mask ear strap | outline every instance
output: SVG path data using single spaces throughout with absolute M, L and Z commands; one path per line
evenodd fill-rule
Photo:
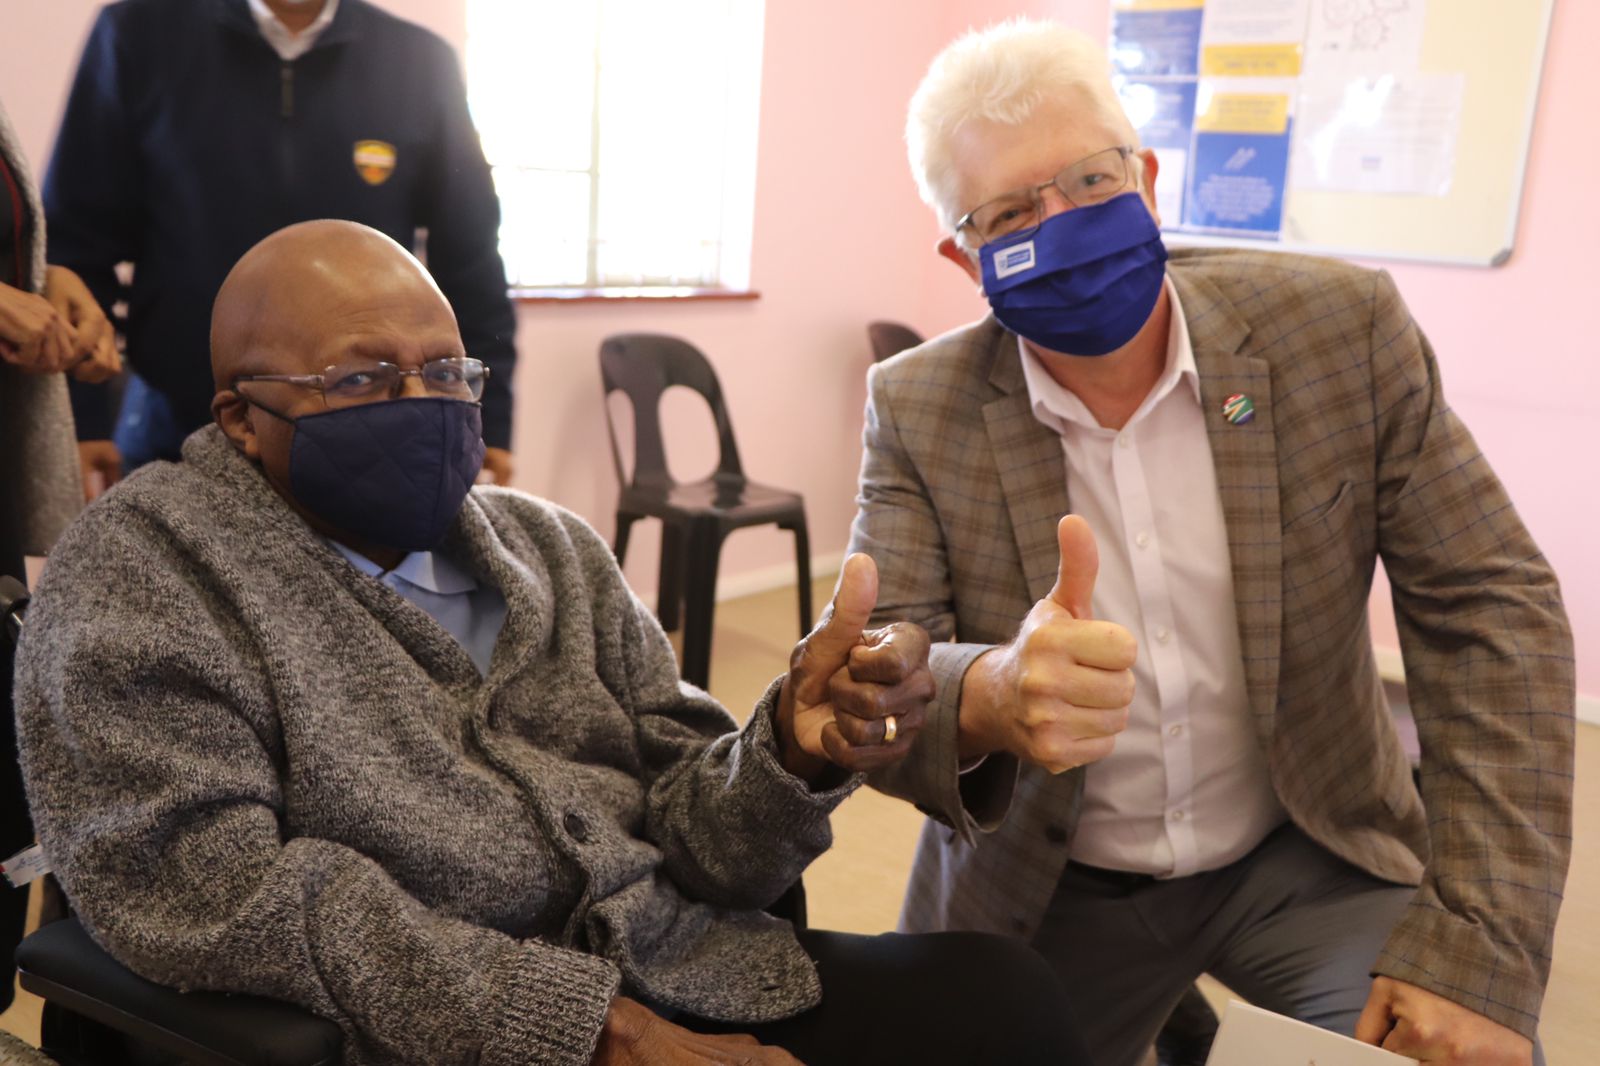
M 258 408 L 278 419 L 292 425 L 296 422 L 296 419 L 290 417 L 273 408 L 253 399 L 242 393 L 238 393 L 248 405 Z

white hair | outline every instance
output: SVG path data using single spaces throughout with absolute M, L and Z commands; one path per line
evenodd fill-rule
M 1054 23 L 1017 18 L 980 30 L 970 31 L 945 48 L 933 61 L 910 102 L 905 133 L 911 167 L 923 200 L 936 210 L 944 227 L 953 231 L 959 216 L 951 147 L 958 132 L 974 120 L 1013 126 L 1026 121 L 1042 103 L 1067 100 L 1090 109 L 1097 117 L 1125 133 L 1129 145 L 1138 146 L 1137 137 L 1111 84 L 1108 59 L 1103 49 L 1083 33 Z

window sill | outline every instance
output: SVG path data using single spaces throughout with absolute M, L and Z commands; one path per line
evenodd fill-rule
M 617 301 L 750 301 L 759 299 L 760 291 L 699 287 L 650 286 L 646 287 L 550 288 L 510 288 L 509 293 L 511 300 L 521 303 L 554 304 L 607 303 Z

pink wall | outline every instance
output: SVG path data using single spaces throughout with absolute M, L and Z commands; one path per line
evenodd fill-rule
M 609 535 L 615 493 L 600 408 L 596 353 L 601 337 L 619 330 L 659 330 L 689 336 L 709 354 L 724 381 L 747 467 L 756 477 L 805 493 L 815 550 L 821 555 L 843 548 L 854 504 L 868 319 L 893 316 L 931 333 L 971 320 L 984 310 L 970 284 L 931 252 L 937 231 L 909 181 L 900 134 L 906 100 L 935 51 L 959 31 L 1016 13 L 1058 17 L 1104 39 L 1109 0 L 942 0 L 879 0 L 768 0 L 753 275 L 762 300 L 744 304 L 524 306 L 519 310 L 518 484 L 578 510 Z M 1396 264 L 1389 267 L 1438 350 L 1449 397 L 1469 424 L 1561 576 L 1578 639 L 1581 690 L 1600 696 L 1600 562 L 1587 546 L 1600 513 L 1591 460 L 1600 423 L 1600 363 L 1575 343 L 1600 235 L 1600 214 L 1588 187 L 1600 169 L 1590 106 L 1600 91 L 1600 74 L 1587 60 L 1585 42 L 1600 39 L 1600 4 L 1563 3 L 1556 6 L 1515 256 L 1499 270 Z M 81 40 L 97 3 L 90 0 L 14 5 L 0 93 L 37 166 L 42 167 Z M 723 559 L 725 577 L 787 562 L 788 538 L 766 529 L 735 535 Z M 678 404 L 669 420 L 680 475 L 704 470 L 713 460 L 712 441 L 689 405 Z M 460 48 L 465 31 L 464 0 L 380 0 L 395 12 L 430 25 Z M 655 538 L 641 528 L 628 572 L 638 589 L 653 589 Z M 1379 643 L 1395 640 L 1382 590 L 1373 600 Z

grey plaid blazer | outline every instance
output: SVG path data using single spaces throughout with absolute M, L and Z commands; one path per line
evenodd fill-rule
M 1279 798 L 1295 824 L 1319 844 L 1374 876 L 1421 887 L 1373 970 L 1429 989 L 1530 1036 L 1536 1024 L 1570 849 L 1574 682 L 1572 643 L 1555 578 L 1466 429 L 1445 403 L 1433 354 L 1387 274 L 1312 258 L 1252 252 L 1177 250 L 1168 265 L 1189 323 L 1228 536 L 1250 711 Z M 1000 756 L 957 778 L 956 715 L 963 671 L 988 646 L 1008 640 L 1030 607 L 1052 587 L 1058 560 L 1055 525 L 1069 507 L 1060 439 L 1033 417 L 1014 338 L 991 318 L 948 334 L 872 369 L 864 437 L 865 451 L 851 548 L 872 554 L 882 575 L 876 620 L 909 619 L 930 629 L 940 694 L 913 756 L 876 783 L 928 812 L 902 916 L 904 930 L 975 929 L 1031 937 L 1068 858 L 1084 778 L 1081 770 L 1055 776 Z M 1410 693 L 1424 748 L 1421 800 L 1390 719 L 1371 652 L 1365 609 L 1378 556 L 1393 585 Z M 1256 419 L 1235 427 L 1220 412 L 1226 397 L 1241 391 L 1255 400 Z

